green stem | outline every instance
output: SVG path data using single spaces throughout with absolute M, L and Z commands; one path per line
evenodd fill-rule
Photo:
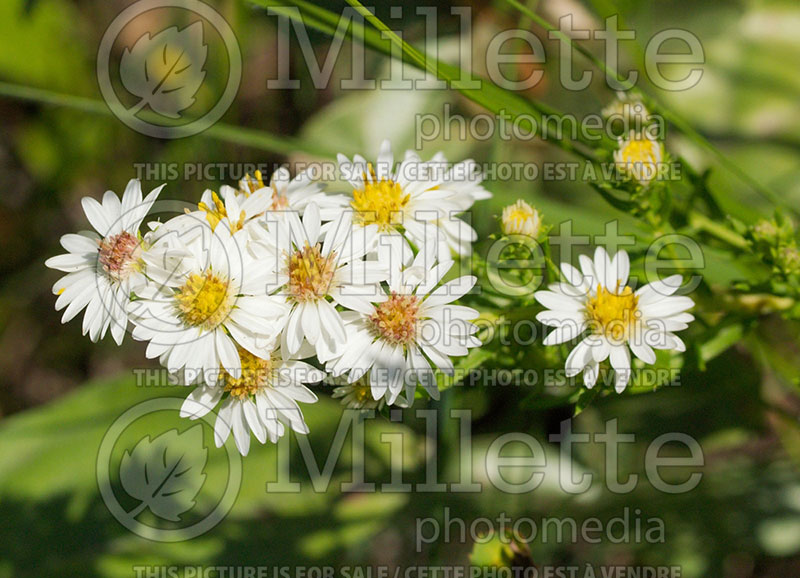
M 553 282 L 561 282 L 561 271 L 552 258 L 551 245 L 550 247 L 549 237 L 546 237 L 542 244 L 544 250 L 544 254 L 548 275 L 547 281 L 550 282 L 550 273 L 554 276 Z
M 740 235 L 731 230 L 720 223 L 713 221 L 699 212 L 694 211 L 689 214 L 689 224 L 696 229 L 708 233 L 717 239 L 726 243 L 734 248 L 739 249 L 749 250 L 749 246 L 746 240 Z

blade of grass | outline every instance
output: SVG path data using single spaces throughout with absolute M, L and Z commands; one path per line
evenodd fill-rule
M 536 121 L 542 138 L 577 156 L 589 161 L 596 160 L 591 150 L 597 143 L 580 143 L 581 135 L 576 135 L 579 143 L 573 143 L 569 138 L 550 132 L 544 119 L 548 117 L 561 118 L 565 114 L 538 101 L 530 100 L 483 80 L 480 88 L 466 87 L 460 81 L 468 75 L 460 68 L 425 55 L 402 39 L 360 3 L 348 0 L 352 7 L 372 25 L 375 29 L 366 29 L 357 22 L 351 22 L 351 32 L 346 34 L 364 43 L 368 47 L 392 58 L 391 44 L 398 47 L 414 66 L 432 73 L 469 99 L 496 114 L 508 114 L 513 120 L 527 114 Z M 331 35 L 338 29 L 340 15 L 301 0 L 248 0 L 254 5 L 271 8 L 274 12 Z M 285 10 L 286 5 L 297 7 L 298 11 Z
M 221 141 L 283 155 L 300 152 L 325 158 L 335 158 L 335 151 L 330 151 L 291 137 L 275 135 L 262 130 L 251 129 L 222 123 L 218 123 L 198 135 Z M 0 82 L 0 96 L 50 106 L 67 108 L 98 115 L 112 117 L 113 113 L 103 101 L 74 95 L 70 95 L 37 88 L 4 82 Z M 156 116 L 145 111 L 139 114 L 142 119 L 156 120 Z

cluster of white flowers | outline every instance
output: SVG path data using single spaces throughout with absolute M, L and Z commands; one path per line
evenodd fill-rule
M 194 420 L 216 409 L 215 441 L 220 447 L 232 432 L 240 453 L 248 453 L 251 433 L 262 443 L 279 439 L 287 426 L 297 433 L 309 432 L 299 404 L 318 400 L 307 384 L 323 382 L 334 387 L 333 396 L 352 409 L 380 409 L 387 405 L 410 406 L 419 390 L 438 400 L 437 373 L 453 374 L 453 360 L 479 345 L 476 309 L 453 303 L 471 290 L 477 278 L 453 273 L 456 260 L 469 256 L 476 234 L 463 217 L 476 201 L 488 197 L 475 162 L 448 163 L 441 154 L 426 162 L 410 151 L 396 164 L 388 142 L 383 143 L 375 163 L 339 156 L 339 170 L 351 186 L 349 193 L 329 194 L 305 172 L 293 178 L 282 168 L 265 185 L 259 173 L 217 193 L 205 190 L 196 208 L 140 230 L 162 187 L 143 197 L 139 181 L 131 180 L 121 200 L 109 190 L 100 202 L 84 197 L 83 208 L 95 232 L 65 235 L 60 242 L 69 253 L 48 259 L 47 266 L 68 273 L 52 287 L 65 323 L 84 310 L 83 330 L 94 342 L 109 332 L 119 345 L 130 328 L 133 339 L 147 343 L 146 353 L 192 389 L 180 412 Z M 676 333 L 693 321 L 691 298 L 675 295 L 683 281 L 678 274 L 634 290 L 628 286 L 630 263 L 624 250 L 611 257 L 599 246 L 593 259 L 580 255 L 580 269 L 562 262 L 563 281 L 533 295 L 546 309 L 535 316 L 543 325 L 557 328 L 544 339 L 544 345 L 555 345 L 582 338 L 566 359 L 566 376 L 582 375 L 589 389 L 598 381 L 601 363 L 608 359 L 615 374 L 615 389 L 623 392 L 631 378 L 631 352 L 646 364 L 656 362 L 655 350 L 686 350 Z M 500 224 L 504 234 L 538 236 L 543 232 L 540 213 L 521 199 L 504 210 Z
M 476 233 L 459 215 L 489 195 L 473 162 L 450 164 L 440 154 L 426 163 L 411 151 L 396 165 L 388 142 L 382 144 L 376 163 L 339 156 L 339 169 L 352 186 L 350 194 L 329 194 L 304 172 L 292 179 L 285 169 L 277 171 L 266 185 L 259 174 L 240 182 L 238 188 L 223 186 L 218 194 L 206 190 L 196 208 L 162 222 L 143 223 L 162 187 L 143 198 L 139 181 L 131 179 L 121 200 L 109 190 L 101 202 L 85 197 L 81 203 L 95 232 L 64 235 L 61 242 L 68 253 L 49 259 L 46 266 L 68 273 L 52 287 L 65 323 L 84 310 L 83 330 L 94 342 L 109 332 L 119 345 L 128 329 L 135 340 L 147 342 L 146 353 L 193 388 L 180 414 L 195 419 L 217 409 L 215 440 L 220 447 L 232 432 L 240 453 L 248 453 L 251 433 L 261 442 L 278 440 L 288 427 L 299 433 L 309 432 L 298 402 L 314 403 L 317 396 L 305 385 L 325 380 L 340 385 L 335 394 L 353 407 L 377 408 L 387 404 L 410 405 L 419 384 L 437 398 L 436 371 L 453 372 L 452 359 L 481 344 L 475 336 L 478 311 L 452 303 L 472 289 L 476 277 L 463 276 L 444 281 L 456 258 L 469 255 Z

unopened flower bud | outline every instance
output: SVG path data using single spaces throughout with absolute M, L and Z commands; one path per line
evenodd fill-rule
M 514 204 L 507 206 L 503 209 L 501 224 L 503 233 L 507 235 L 520 234 L 536 237 L 539 233 L 541 225 L 541 219 L 539 213 L 530 205 L 521 199 L 519 199 Z

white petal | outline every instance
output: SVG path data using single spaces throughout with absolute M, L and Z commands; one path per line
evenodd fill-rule
M 651 364 L 655 363 L 656 359 L 656 355 L 653 349 L 648 345 L 646 343 L 640 342 L 640 339 L 633 339 L 628 343 L 634 355 L 646 363 Z
M 630 269 L 630 263 L 628 253 L 624 250 L 620 249 L 612 259 L 610 267 L 612 276 L 616 281 L 614 287 L 618 282 L 620 289 L 627 285 Z
M 555 345 L 569 341 L 580 335 L 586 327 L 586 322 L 581 323 L 565 323 L 553 331 L 544 339 L 543 344 L 546 345 Z
M 215 336 L 215 343 L 216 351 L 222 366 L 229 374 L 236 376 L 240 375 L 241 367 L 241 362 L 239 354 L 232 340 L 220 328 L 214 332 Z
M 236 445 L 241 455 L 245 456 L 248 454 L 250 445 L 250 433 L 246 425 L 242 402 L 234 402 L 232 408 L 232 429 Z
M 581 275 L 580 271 L 570 264 L 566 262 L 562 262 L 560 266 L 562 273 L 569 283 L 575 286 L 581 285 L 583 280 L 583 276 Z
M 211 387 L 204 385 L 200 385 L 193 389 L 184 402 L 180 410 L 180 417 L 193 419 L 205 415 L 215 407 L 225 390 L 220 387 Z
M 83 209 L 90 223 L 101 236 L 105 237 L 110 229 L 112 224 L 106 214 L 102 205 L 97 201 L 90 197 L 84 197 L 81 201 Z
M 548 309 L 556 311 L 577 312 L 584 307 L 584 303 L 575 297 L 571 297 L 550 291 L 545 290 L 535 292 L 534 297 L 538 302 Z
M 591 360 L 591 348 L 585 339 L 577 344 L 569 354 L 565 363 L 565 371 L 567 377 L 573 377 L 582 371 Z
M 215 442 L 216 446 L 220 447 L 224 444 L 230 433 L 232 425 L 232 415 L 233 403 L 232 398 L 229 397 L 223 404 L 218 412 L 214 430 Z
M 584 370 L 583 375 L 584 385 L 590 390 L 596 383 L 599 373 L 599 364 L 595 362 L 590 362 Z

